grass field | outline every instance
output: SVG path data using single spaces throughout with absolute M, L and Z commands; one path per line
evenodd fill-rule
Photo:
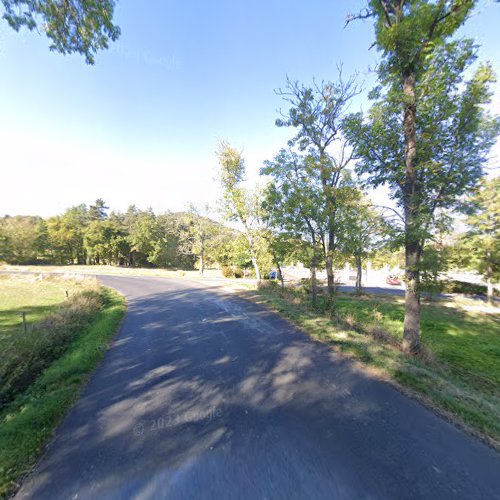
M 70 280 L 54 277 L 39 279 L 28 276 L 8 277 L 1 276 L 0 281 L 0 347 L 2 351 L 1 394 L 4 398 L 0 414 L 0 498 L 6 497 L 16 489 L 18 480 L 33 466 L 58 423 L 78 397 L 79 391 L 103 356 L 109 341 L 117 330 L 125 311 L 124 298 L 114 291 L 101 287 L 93 280 Z M 28 327 L 25 333 L 20 318 L 20 311 L 27 311 Z
M 500 448 L 500 317 L 498 310 L 480 311 L 472 301 L 463 303 L 447 302 L 423 305 L 422 318 L 422 330 L 423 354 L 418 358 L 407 357 L 397 348 L 402 337 L 404 310 L 403 299 L 384 297 L 358 297 L 340 293 L 335 303 L 335 313 L 325 306 L 313 309 L 307 296 L 298 292 L 289 291 L 282 293 L 275 288 L 264 288 L 255 292 L 249 292 L 253 299 L 260 301 L 283 315 L 314 337 L 326 342 L 360 361 L 375 373 L 400 385 L 438 411 L 486 440 L 495 447 Z
M 32 323 L 40 320 L 48 313 L 56 309 L 58 305 L 66 299 L 66 291 L 73 293 L 79 288 L 79 281 L 41 279 L 29 276 L 5 276 L 0 276 L 0 337 L 10 336 L 22 330 L 22 312 L 26 312 L 27 322 Z

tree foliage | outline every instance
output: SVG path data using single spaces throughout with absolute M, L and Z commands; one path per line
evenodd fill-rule
M 315 164 L 310 156 L 303 155 L 289 149 L 282 149 L 273 161 L 266 161 L 264 166 L 261 170 L 261 174 L 269 176 L 271 180 L 266 190 L 263 204 L 268 224 L 275 232 L 287 235 L 286 239 L 295 241 L 295 254 L 300 256 L 300 260 L 310 267 L 312 283 L 313 302 L 316 302 L 317 290 L 316 269 L 324 265 L 326 261 L 327 245 L 326 239 L 327 223 L 327 213 L 323 201 L 321 185 L 317 182 L 313 172 Z
M 344 128 L 359 159 L 358 171 L 371 186 L 388 185 L 396 202 L 402 210 L 402 233 L 405 250 L 406 284 L 404 346 L 408 352 L 418 352 L 420 340 L 420 263 L 425 243 L 431 236 L 436 212 L 455 208 L 458 199 L 475 185 L 483 174 L 488 152 L 498 132 L 499 126 L 498 120 L 489 116 L 485 108 L 491 97 L 490 86 L 494 76 L 489 65 L 479 65 L 470 79 L 464 77 L 475 59 L 475 46 L 468 40 L 457 40 L 452 37 L 469 16 L 476 2 L 472 0 L 371 0 L 364 11 L 356 17 L 372 17 L 375 22 L 375 44 L 383 57 L 378 72 L 380 85 L 370 94 L 374 103 L 367 117 L 358 113 L 345 121 Z
M 135 267 L 155 267 L 193 269 L 200 256 L 202 238 L 205 249 L 205 266 L 237 265 L 245 268 L 252 264 L 247 250 L 243 251 L 235 242 L 244 241 L 243 246 L 247 246 L 246 237 L 238 231 L 228 228 L 197 211 L 156 214 L 151 210 L 139 210 L 133 205 L 124 213 L 113 211 L 108 215 L 105 202 L 100 199 L 90 206 L 83 204 L 71 207 L 62 214 L 45 220 L 39 217 L 0 217 L 0 261 L 16 264 L 50 263 L 63 265 L 72 264 L 108 264 Z
M 221 141 L 217 154 L 220 166 L 219 171 L 219 178 L 223 193 L 221 202 L 223 214 L 227 220 L 240 222 L 243 227 L 256 277 L 259 281 L 261 278 L 258 254 L 258 244 L 257 239 L 259 238 L 258 229 L 260 218 L 260 198 L 258 190 L 251 191 L 242 186 L 242 183 L 245 179 L 245 163 L 242 153 L 230 146 L 228 142 Z
M 43 254 L 45 250 L 47 237 L 47 227 L 44 221 L 39 217 L 27 217 L 19 216 L 11 217 L 7 216 L 0 220 L 0 261 L 5 260 L 14 264 L 35 263 L 39 255 Z
M 479 190 L 469 198 L 467 205 L 468 216 L 466 220 L 467 230 L 457 243 L 456 252 L 457 256 L 456 261 L 462 266 L 473 269 L 483 275 L 488 285 L 488 297 L 491 302 L 493 298 L 493 283 L 500 283 L 500 176 L 482 182 Z
M 343 255 L 349 260 L 353 261 L 357 271 L 356 284 L 356 291 L 358 294 L 362 292 L 362 267 L 367 258 L 383 244 L 386 232 L 386 223 L 380 211 L 375 209 L 369 199 L 359 190 L 351 189 L 342 211 L 339 215 L 339 223 L 343 229 L 340 235 L 338 246 Z
M 350 179 L 348 168 L 353 157 L 340 128 L 351 101 L 361 91 L 354 76 L 344 81 L 340 65 L 338 81 L 315 83 L 310 88 L 288 78 L 285 89 L 281 89 L 277 92 L 290 106 L 286 113 L 282 113 L 282 117 L 276 120 L 276 125 L 280 127 L 294 127 L 297 131 L 296 136 L 288 144 L 298 146 L 300 151 L 308 151 L 309 165 L 314 167 L 309 172 L 319 180 L 321 188 L 321 203 L 325 207 L 328 225 L 325 239 L 327 252 L 326 265 L 329 293 L 333 294 L 335 290 L 334 281 L 333 263 L 337 249 L 337 242 L 341 228 L 338 222 L 338 213 L 342 208 L 343 196 Z
M 116 1 L 110 0 L 1 0 L 4 8 L 3 18 L 14 30 L 18 31 L 23 27 L 32 30 L 43 30 L 50 40 L 50 50 L 65 54 L 78 53 L 84 56 L 88 64 L 95 64 L 95 55 L 99 50 L 108 48 L 109 41 L 116 41 L 120 34 L 120 30 L 113 22 L 113 15 Z

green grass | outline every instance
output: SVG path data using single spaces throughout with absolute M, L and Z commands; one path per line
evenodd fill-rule
M 64 353 L 71 340 L 81 332 L 87 324 L 93 320 L 103 305 L 102 289 L 93 278 L 67 279 L 52 276 L 42 279 L 29 276 L 14 276 L 0 281 L 2 293 L 6 298 L 0 316 L 4 319 L 0 337 L 0 352 L 2 352 L 2 363 L 0 367 L 0 411 L 19 393 L 33 383 L 43 370 Z M 26 311 L 27 325 L 23 326 L 20 311 Z
M 421 321 L 423 351 L 420 357 L 408 357 L 398 348 L 403 332 L 404 307 L 402 299 L 382 297 L 359 297 L 340 293 L 335 302 L 335 313 L 322 302 L 316 310 L 311 307 L 309 297 L 301 293 L 288 291 L 283 294 L 273 288 L 264 288 L 256 292 L 258 299 L 295 323 L 311 335 L 328 343 L 359 360 L 382 376 L 398 384 L 442 414 L 498 447 L 500 442 L 500 362 L 500 314 L 492 309 L 489 313 L 467 310 L 462 305 L 455 303 L 423 304 Z M 472 300 L 465 305 L 471 306 Z
M 102 299 L 101 307 L 72 339 L 64 352 L 45 369 L 27 389 L 20 393 L 0 412 L 0 497 L 6 497 L 16 489 L 17 481 L 34 465 L 46 442 L 51 436 L 56 426 L 77 398 L 82 387 L 103 356 L 104 348 L 117 330 L 126 309 L 124 298 L 113 290 L 101 288 L 99 292 Z M 26 291 L 23 284 L 19 285 L 22 292 L 10 304 L 14 308 L 30 306 L 35 308 L 38 319 L 46 322 L 50 317 L 42 318 L 49 313 L 57 314 L 61 289 L 64 300 L 67 283 L 54 281 L 54 283 L 45 283 L 42 288 L 38 288 L 37 297 Z M 3 334 L 12 336 L 18 333 L 18 326 L 8 318 L 12 317 L 2 302 Z M 6 283 L 4 280 L 0 285 L 4 292 Z M 41 293 L 43 287 L 47 295 Z
M 0 280 L 0 338 L 8 336 L 22 330 L 22 318 L 21 313 L 25 312 L 28 323 L 33 323 L 39 321 L 50 312 L 55 310 L 66 299 L 66 291 L 71 294 L 78 289 L 80 284 L 72 280 L 48 279 L 39 279 L 35 277 L 1 275 Z

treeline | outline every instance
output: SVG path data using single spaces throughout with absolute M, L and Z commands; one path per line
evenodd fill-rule
M 151 210 L 140 210 L 132 204 L 126 212 L 110 211 L 101 198 L 91 205 L 81 204 L 69 208 L 62 214 L 45 219 L 34 216 L 6 216 L 0 219 L 0 260 L 12 264 L 107 264 L 134 267 L 154 267 L 191 269 L 198 268 L 202 273 L 206 267 L 224 267 L 247 268 L 251 266 L 251 258 L 244 235 L 211 219 L 207 206 L 203 211 L 192 206 L 185 212 L 156 214 Z

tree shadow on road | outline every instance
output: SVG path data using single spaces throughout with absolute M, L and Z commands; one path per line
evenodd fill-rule
M 442 447 L 442 429 L 436 427 L 435 417 L 385 384 L 362 373 L 351 362 L 321 343 L 314 342 L 287 322 L 257 304 L 213 290 L 194 288 L 160 292 L 129 301 L 129 310 L 121 332 L 80 399 L 63 423 L 26 489 L 32 498 L 72 497 L 78 493 L 78 498 L 186 497 L 188 491 L 201 498 L 262 498 L 274 490 L 278 498 L 354 496 L 370 490 L 374 497 L 396 497 L 403 484 L 425 489 L 426 476 L 433 480 L 435 471 L 412 468 L 411 448 L 424 442 L 435 453 Z M 410 434 L 411 422 L 419 418 L 419 436 Z M 453 454 L 455 444 L 450 443 L 447 452 Z M 447 432 L 459 432 L 448 425 Z

